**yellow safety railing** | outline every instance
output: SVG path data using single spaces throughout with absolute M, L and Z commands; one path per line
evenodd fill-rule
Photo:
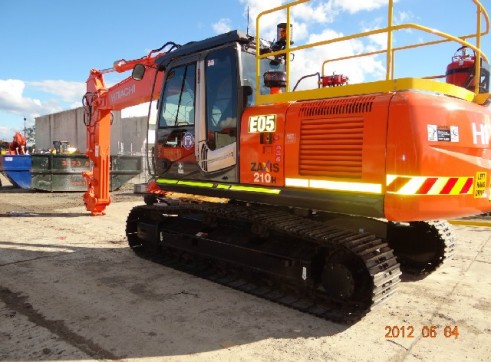
M 440 75 L 428 76 L 421 78 L 410 78 L 394 79 L 395 62 L 394 61 L 396 52 L 419 47 L 430 46 L 450 42 L 454 42 L 472 49 L 475 53 L 475 74 L 480 74 L 481 66 L 479 59 L 489 60 L 481 50 L 481 37 L 489 33 L 490 29 L 490 23 L 487 11 L 478 0 L 470 0 L 476 5 L 476 32 L 472 34 L 454 36 L 422 25 L 411 23 L 393 25 L 393 0 L 388 0 L 388 22 L 387 27 L 299 46 L 292 47 L 290 43 L 290 34 L 288 30 L 285 49 L 260 55 L 260 41 L 257 42 L 256 57 L 256 100 L 258 104 L 339 96 L 354 94 L 364 94 L 376 92 L 384 92 L 409 89 L 418 89 L 446 94 L 481 104 L 485 103 L 491 97 L 489 93 L 479 95 L 479 82 L 475 82 L 475 88 L 473 92 L 466 89 L 434 80 L 445 76 Z M 339 61 L 382 54 L 386 53 L 386 77 L 384 81 L 373 82 L 361 84 L 352 84 L 341 87 L 323 88 L 291 92 L 290 87 L 290 61 L 292 52 L 371 36 L 387 33 L 387 48 L 376 51 L 362 53 L 354 55 L 325 60 L 322 64 L 322 73 L 324 77 L 326 64 Z M 268 57 L 284 55 L 287 78 L 287 84 L 285 93 L 270 95 L 260 95 L 260 60 Z M 401 47 L 393 47 L 393 33 L 397 31 L 412 29 L 435 35 L 441 39 L 420 43 L 411 44 Z M 286 10 L 286 17 L 287 29 L 290 29 L 290 8 L 310 0 L 299 0 L 260 13 L 256 20 L 257 39 L 260 39 L 260 20 L 264 15 L 279 11 Z M 475 45 L 468 42 L 468 39 L 475 39 Z M 482 19 L 485 19 L 485 26 L 482 30 Z

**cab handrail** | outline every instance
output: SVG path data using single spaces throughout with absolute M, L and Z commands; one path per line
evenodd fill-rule
M 376 51 L 367 52 L 343 57 L 328 59 L 323 62 L 321 68 L 321 73 L 324 77 L 326 64 L 339 61 L 386 53 L 386 72 L 385 81 L 394 81 L 394 72 L 395 68 L 394 61 L 396 52 L 426 46 L 431 46 L 448 42 L 455 42 L 474 51 L 476 60 L 483 59 L 487 61 L 488 57 L 480 50 L 482 36 L 488 34 L 490 30 L 490 23 L 487 11 L 478 0 L 470 0 L 475 4 L 477 12 L 476 27 L 476 33 L 456 36 L 415 23 L 393 24 L 393 0 L 388 0 L 388 23 L 386 27 L 340 37 L 297 46 L 291 46 L 290 39 L 291 35 L 288 31 L 285 48 L 278 51 L 261 54 L 258 41 L 256 47 L 256 100 L 257 104 L 270 103 L 273 99 L 291 101 L 303 99 L 312 96 L 312 92 L 303 95 L 301 91 L 290 92 L 290 69 L 291 53 L 302 50 L 380 34 L 387 33 L 387 48 Z M 284 92 L 290 95 L 260 95 L 260 60 L 268 57 L 280 55 L 284 56 L 287 82 Z M 414 29 L 440 37 L 440 39 L 421 43 L 416 43 L 398 47 L 393 47 L 393 33 L 399 30 Z M 256 20 L 256 36 L 260 40 L 260 20 L 264 15 L 279 11 L 286 10 L 286 28 L 290 30 L 290 11 L 292 7 L 310 1 L 308 0 L 298 0 L 260 13 Z M 438 90 L 446 94 L 467 99 L 471 98 L 467 93 L 445 86 Z M 479 85 L 477 81 L 474 90 L 474 95 L 471 100 L 481 103 L 485 97 L 478 97 Z M 411 84 L 421 84 L 425 91 L 440 87 L 424 82 L 411 82 Z M 475 74 L 480 74 L 481 62 L 475 60 Z M 431 75 L 421 78 L 427 80 L 432 80 L 444 76 L 438 75 Z M 336 91 L 321 92 L 325 96 L 329 93 L 336 95 Z M 475 46 L 467 40 L 475 38 Z M 382 89 L 391 88 L 381 82 Z M 372 85 L 367 92 L 378 88 Z M 482 23 L 483 18 L 486 22 L 483 30 Z

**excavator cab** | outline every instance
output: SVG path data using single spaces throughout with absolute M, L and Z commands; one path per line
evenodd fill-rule
M 171 63 L 166 71 L 157 124 L 156 138 L 157 174 L 180 178 L 200 179 L 209 177 L 214 178 L 211 174 L 233 180 L 237 179 L 236 161 L 237 147 L 236 139 L 237 133 L 238 100 L 237 47 L 229 46 L 218 49 L 211 49 Z
M 240 119 L 245 109 L 255 104 L 255 46 L 245 34 L 235 31 L 195 43 L 192 47 L 184 46 L 157 60 L 160 68 L 165 71 L 164 85 L 159 102 L 159 113 L 157 121 L 155 157 L 156 176 L 176 179 L 239 182 L 238 157 L 238 139 L 240 132 Z M 272 64 L 270 59 L 261 63 L 265 70 L 279 69 L 285 65 Z M 269 93 L 269 88 L 263 82 L 260 92 Z

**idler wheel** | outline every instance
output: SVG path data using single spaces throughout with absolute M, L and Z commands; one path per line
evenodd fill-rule
M 371 302 L 373 286 L 373 281 L 362 259 L 355 254 L 347 250 L 342 250 L 334 253 L 326 258 L 324 267 L 321 276 L 321 284 L 328 296 L 335 300 L 353 302 Z

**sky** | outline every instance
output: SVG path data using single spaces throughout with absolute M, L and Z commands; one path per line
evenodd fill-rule
M 184 0 L 178 1 L 158 0 L 148 3 L 125 0 L 0 0 L 0 140 L 11 140 L 14 133 L 34 125 L 35 117 L 80 107 L 90 69 L 109 69 L 116 60 L 141 58 L 168 41 L 184 44 L 236 29 L 255 34 L 255 18 L 258 13 L 286 2 L 281 0 Z M 294 46 L 370 30 L 387 25 L 387 0 L 312 0 L 293 8 L 292 15 Z M 475 33 L 476 11 L 472 0 L 394 0 L 394 24 L 417 23 L 458 36 Z M 379 50 L 386 45 L 386 37 L 374 36 L 297 54 L 292 64 L 292 84 L 303 75 L 321 71 L 321 64 L 326 59 Z M 418 48 L 397 56 L 395 68 L 397 77 L 442 75 L 459 45 L 454 43 L 435 47 Z M 385 78 L 385 56 L 378 55 L 342 63 L 330 63 L 328 72 L 347 74 L 351 84 Z M 272 41 L 275 37 L 277 23 L 285 21 L 283 12 L 262 17 L 261 38 Z M 436 39 L 417 31 L 400 31 L 395 34 L 394 47 Z M 108 88 L 130 74 L 109 73 L 104 77 Z M 148 107 L 144 106 L 123 111 L 123 116 L 147 115 Z M 491 57 L 491 34 L 482 39 L 481 49 Z M 481 0 L 481 4 L 491 13 L 491 0 Z M 306 81 L 301 87 L 313 86 Z

